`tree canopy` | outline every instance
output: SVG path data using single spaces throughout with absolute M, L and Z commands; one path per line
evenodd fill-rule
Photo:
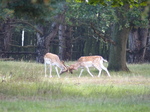
M 80 2 L 86 2 L 90 4 L 95 4 L 93 5 L 97 4 L 101 4 L 105 6 L 111 5 L 111 6 L 115 7 L 122 6 L 128 4 L 131 6 L 129 7 L 138 6 L 136 7 L 141 6 L 146 6 L 148 2 L 148 0 L 66 0 L 69 1 L 74 1 L 82 3 Z

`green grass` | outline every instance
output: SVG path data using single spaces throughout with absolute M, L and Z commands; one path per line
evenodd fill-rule
M 91 69 L 91 71 L 94 75 L 93 79 L 85 70 L 82 75 L 79 79 L 78 76 L 80 71 L 75 71 L 73 75 L 66 73 L 60 76 L 62 78 L 58 78 L 54 69 L 53 70 L 53 78 L 44 78 L 44 65 L 31 62 L 22 62 L 4 61 L 0 61 L 0 112 L 149 112 L 150 110 L 150 68 L 149 64 L 133 64 L 127 65 L 131 71 L 127 73 L 125 72 L 109 72 L 113 77 L 109 78 L 104 71 L 99 79 L 97 76 L 98 72 L 96 69 Z M 72 62 L 65 63 L 69 65 L 74 62 Z M 9 78 L 10 73 L 14 74 Z M 3 82 L 3 77 L 5 77 Z

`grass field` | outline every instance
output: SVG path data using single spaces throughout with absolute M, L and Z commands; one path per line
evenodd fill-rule
M 150 64 L 129 64 L 128 66 L 131 72 L 125 73 L 127 72 L 110 72 L 112 77 L 110 79 L 103 70 L 100 78 L 97 77 L 98 73 L 97 69 L 90 69 L 94 75 L 93 79 L 85 70 L 80 79 L 78 76 L 80 71 L 76 71 L 72 74 L 66 73 L 61 75 L 61 78 L 58 78 L 54 69 L 53 70 L 53 78 L 44 78 L 44 65 L 31 62 L 22 62 L 4 61 L 0 61 L 0 112 L 150 112 Z M 67 64 L 69 65 L 74 62 L 68 62 Z M 12 77 L 9 75 L 12 74 Z

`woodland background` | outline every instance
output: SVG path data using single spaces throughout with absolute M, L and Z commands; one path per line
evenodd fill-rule
M 146 0 L 141 0 L 140 3 L 136 0 L 136 2 L 132 3 L 131 0 L 124 0 L 125 2 L 130 1 L 130 3 L 118 2 L 113 3 L 109 0 L 103 0 L 106 2 L 96 2 L 93 0 L 89 0 L 89 2 L 82 0 L 17 0 L 0 0 L 0 58 L 13 58 L 16 60 L 35 60 L 41 63 L 43 62 L 43 55 L 47 52 L 51 52 L 59 55 L 61 60 L 77 60 L 80 56 L 91 55 L 100 55 L 109 60 L 110 54 L 113 54 L 110 46 L 115 44 L 120 41 L 114 38 L 113 39 L 113 32 L 121 32 L 120 36 L 114 34 L 114 37 L 119 37 L 122 39 L 125 34 L 129 38 L 126 40 L 122 40 L 126 47 L 125 50 L 125 56 L 128 63 L 137 63 L 150 62 L 150 17 L 149 2 Z M 115 54 L 116 58 L 122 56 Z M 22 37 L 24 31 L 24 42 Z M 118 30 L 115 29 L 117 25 Z

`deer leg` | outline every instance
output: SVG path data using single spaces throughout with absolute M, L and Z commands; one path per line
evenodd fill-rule
M 109 72 L 106 67 L 102 66 L 100 67 L 104 70 L 105 70 L 108 76 L 111 77 L 110 73 Z
M 99 64 L 95 64 L 94 67 L 99 70 L 98 78 L 99 77 L 100 77 L 102 69 L 101 69 Z
M 85 69 L 81 69 L 80 73 L 79 78 L 81 77 L 82 73 L 84 70 Z
M 44 63 L 45 71 L 45 77 L 47 77 L 47 72 L 46 74 L 47 69 L 46 62 Z
M 99 72 L 98 77 L 100 77 L 102 69 L 99 69 Z
M 87 70 L 89 74 L 93 77 L 93 76 L 88 67 L 86 67 Z
M 56 66 L 55 68 L 58 76 L 60 79 L 60 76 L 58 72 L 58 68 Z
M 52 65 L 50 63 L 50 66 L 49 71 L 50 69 L 49 73 L 50 71 L 50 77 L 49 75 L 50 79 L 52 77 L 51 72 L 52 74 Z

